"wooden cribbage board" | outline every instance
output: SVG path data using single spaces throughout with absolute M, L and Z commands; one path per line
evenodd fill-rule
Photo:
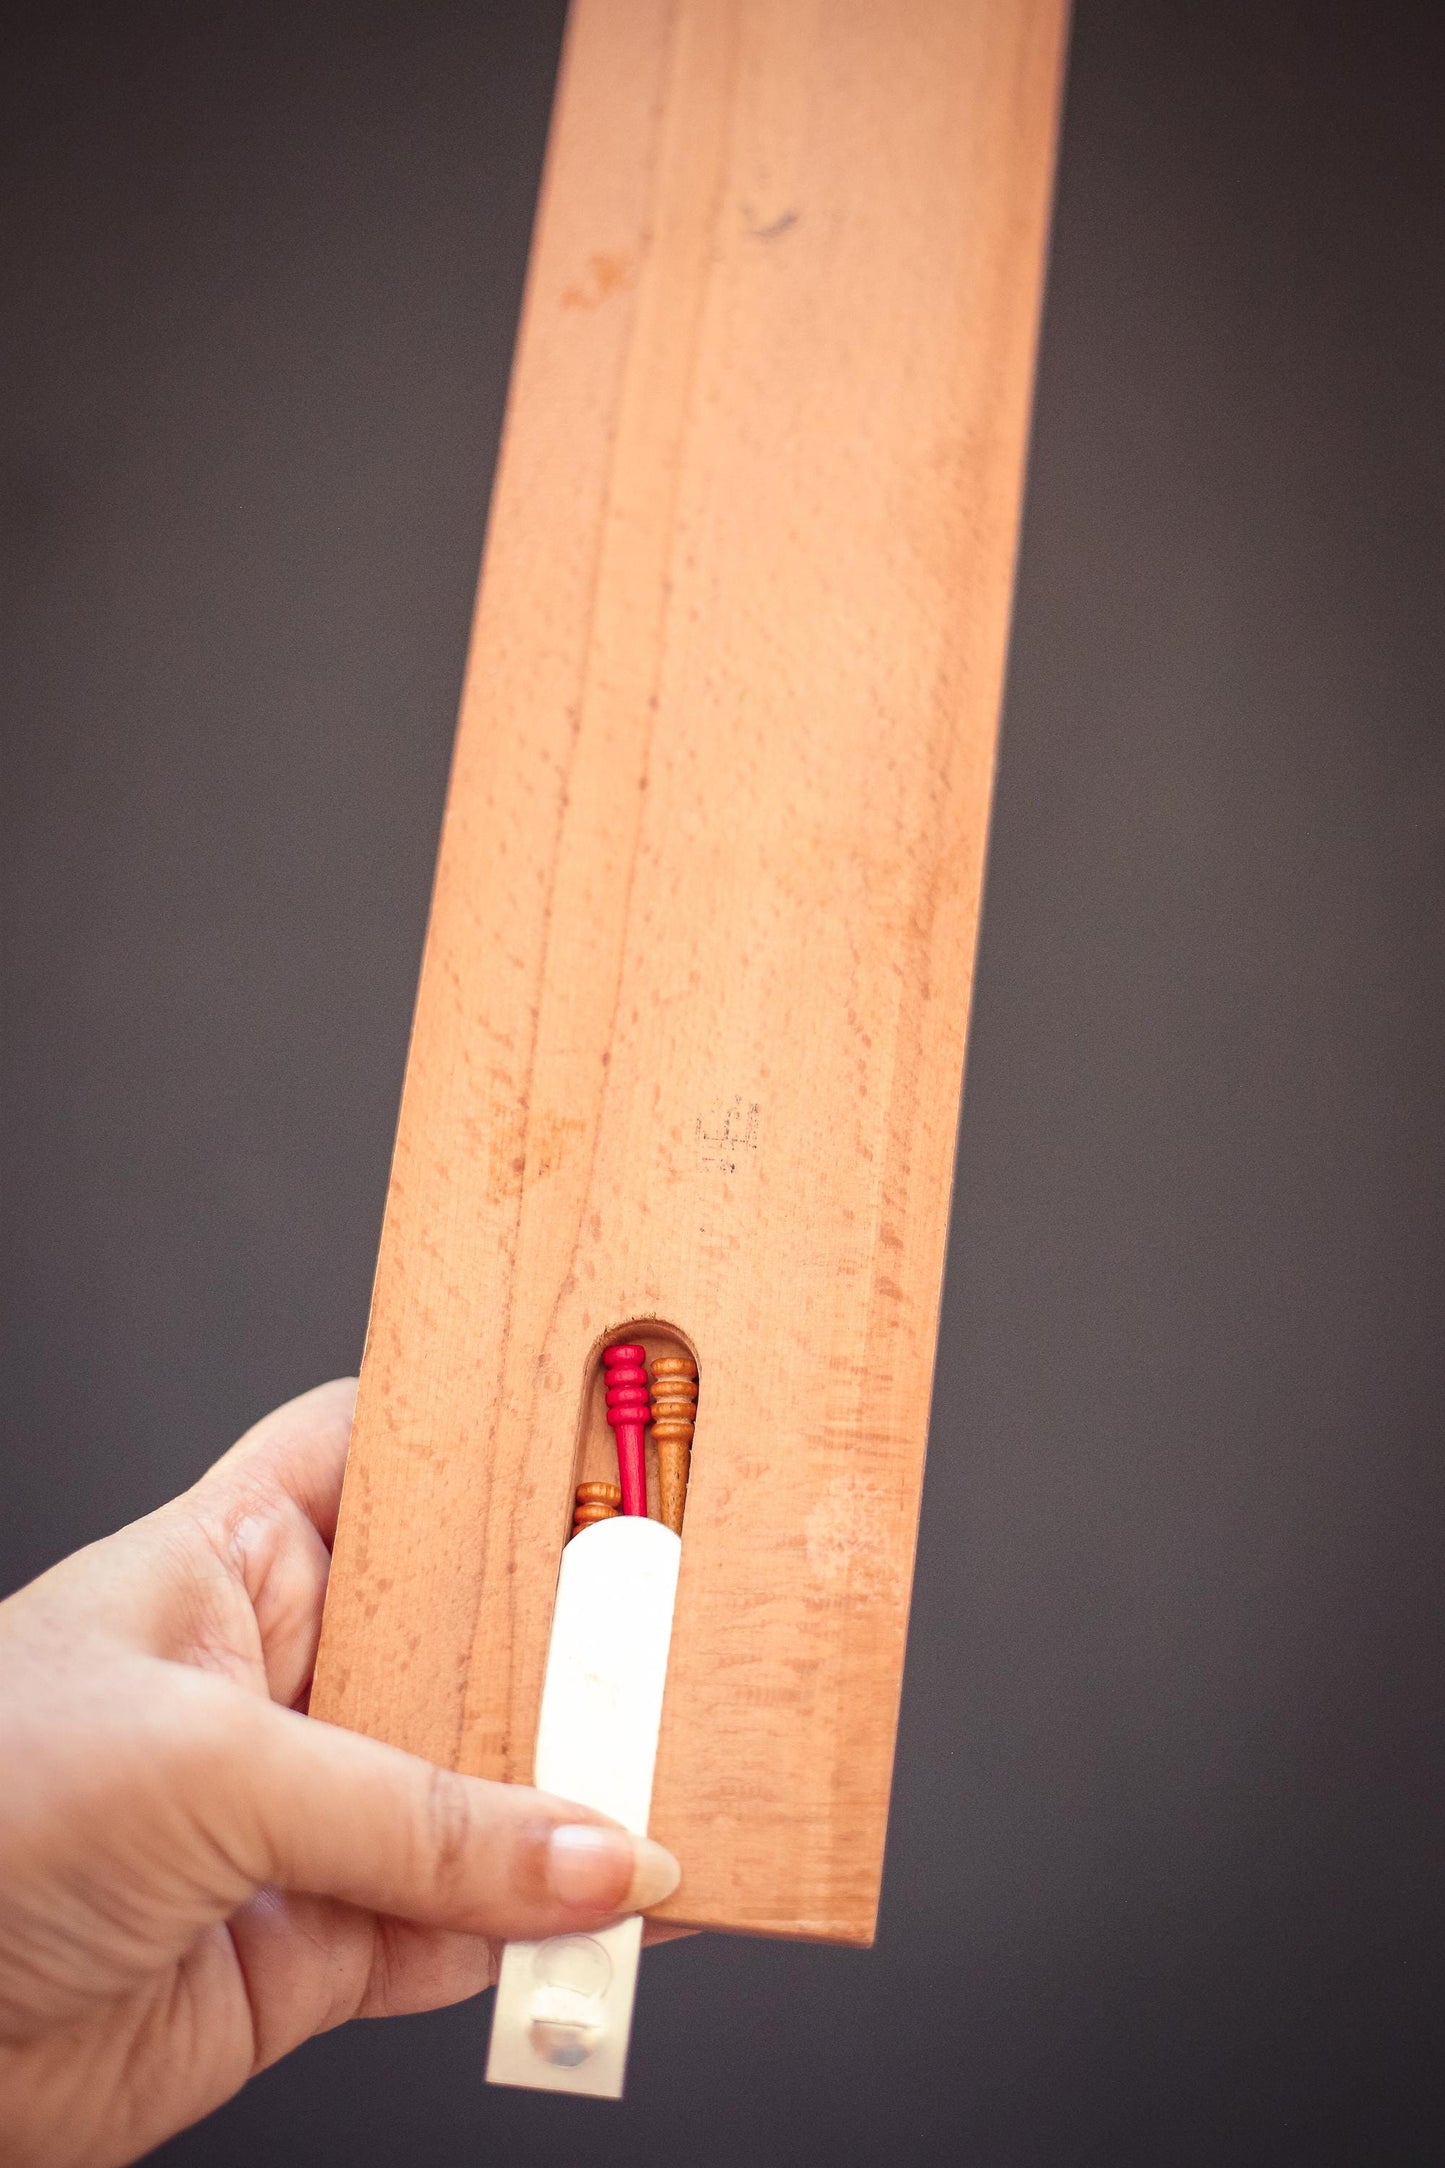
M 706 1926 L 859 1942 L 872 1937 L 882 1863 L 1042 277 L 1064 33 L 1062 0 L 573 0 L 493 505 L 312 1711 L 475 1774 L 528 1780 L 557 1570 L 595 1351 L 613 1330 L 661 1319 L 697 1351 L 701 1397 L 651 1829 L 685 1865 L 668 1916 Z

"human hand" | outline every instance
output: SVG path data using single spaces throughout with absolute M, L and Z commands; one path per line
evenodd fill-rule
M 354 1396 L 353 1380 L 320 1387 L 266 1418 L 179 1500 L 67 1560 L 0 1605 L 0 2124 L 6 2168 L 107 2168 L 130 2161 L 212 2109 L 305 2038 L 355 2016 L 423 2011 L 476 1993 L 495 1977 L 493 1939 L 532 1938 L 590 1926 L 661 1901 L 676 1886 L 677 1865 L 663 1848 L 536 1791 L 464 1777 L 300 1714 L 311 1679 Z

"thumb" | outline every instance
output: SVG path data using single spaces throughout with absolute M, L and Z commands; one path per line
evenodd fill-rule
M 582 1808 L 530 1789 L 457 1774 L 389 1746 L 238 1692 L 219 1741 L 203 1757 L 192 1805 L 205 1834 L 247 1882 L 325 1896 L 414 1922 L 503 1939 L 539 1938 L 648 1908 L 672 1893 L 681 1873 L 671 1852 Z

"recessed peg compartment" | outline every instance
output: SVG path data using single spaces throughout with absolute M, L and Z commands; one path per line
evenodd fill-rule
M 584 1384 L 573 1485 L 573 1534 L 617 1515 L 642 1512 L 682 1535 L 699 1397 L 699 1367 L 693 1343 L 674 1324 L 644 1319 L 617 1327 L 594 1350 Z

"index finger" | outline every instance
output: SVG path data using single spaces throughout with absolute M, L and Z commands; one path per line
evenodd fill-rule
M 243 1513 L 276 1496 L 288 1498 L 305 1514 L 329 1550 L 334 1540 L 357 1387 L 356 1378 L 341 1378 L 313 1388 L 265 1416 L 216 1462 L 195 1488 L 220 1498 Z

